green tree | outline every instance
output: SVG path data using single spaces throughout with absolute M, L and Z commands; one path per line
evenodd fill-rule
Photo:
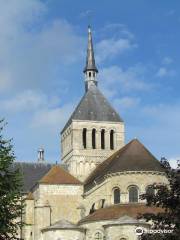
M 13 151 L 12 140 L 8 140 L 4 139 L 3 134 L 3 130 L 5 126 L 4 120 L 0 120 L 0 240 L 20 239 L 17 236 L 18 230 L 20 230 L 22 226 L 21 218 L 23 209 L 23 202 L 21 192 L 22 185 L 21 180 L 21 175 L 18 169 L 14 169 L 13 164 L 15 160 L 15 156 Z
M 160 207 L 163 211 L 157 214 L 144 214 L 140 217 L 146 218 L 146 221 L 152 221 L 152 225 L 151 229 L 168 230 L 172 229 L 172 233 L 143 234 L 141 239 L 146 240 L 160 240 L 158 239 L 165 240 L 163 239 L 170 240 L 180 240 L 180 171 L 179 167 L 176 169 L 172 169 L 167 159 L 161 158 L 161 163 L 165 170 L 169 183 L 169 185 L 155 184 L 151 187 L 154 189 L 154 194 L 151 190 L 151 193 L 142 194 L 141 198 L 147 200 L 147 205 L 150 206 Z

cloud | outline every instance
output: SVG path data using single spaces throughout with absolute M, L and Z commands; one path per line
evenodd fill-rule
M 129 39 L 114 39 L 110 38 L 112 39 L 105 39 L 96 44 L 96 48 L 97 56 L 96 58 L 98 63 L 102 62 L 108 59 L 108 58 L 112 58 L 120 54 L 121 54 L 126 51 L 136 47 L 138 45 L 133 44 Z
M 177 161 L 180 160 L 180 157 L 172 157 L 171 159 L 171 156 L 168 160 L 172 168 L 177 168 L 178 165 Z
M 115 108 L 123 110 L 121 109 L 124 109 L 133 108 L 138 106 L 140 102 L 140 98 L 134 97 L 121 97 L 123 98 L 118 98 L 114 99 L 113 104 L 115 107 Z
M 65 20 L 52 18 L 48 21 L 43 21 L 48 10 L 45 2 L 38 0 L 25 1 L 13 0 L 14 1 L 6 0 L 1 1 L 0 16 L 0 26 L 1 30 L 0 47 L 0 90 L 3 94 L 9 91 L 29 89 L 41 87 L 48 89 L 53 86 L 60 85 L 64 80 L 61 74 L 63 67 L 79 61 L 82 56 L 81 47 L 84 43 L 84 39 L 77 34 L 74 27 Z
M 167 65 L 171 64 L 173 61 L 173 59 L 169 57 L 164 57 L 162 61 L 162 64 Z
M 166 77 L 171 76 L 169 77 L 175 76 L 176 72 L 174 70 L 170 70 L 165 67 L 160 67 L 157 72 L 156 75 L 158 77 L 163 78 L 161 77 Z
M 24 92 L 17 94 L 13 97 L 3 100 L 0 101 L 1 109 L 1 111 L 6 111 L 10 113 L 14 113 L 30 111 L 34 111 L 40 109 L 38 108 L 47 107 L 51 107 L 56 104 L 58 103 L 59 99 L 57 96 L 54 96 L 50 98 L 46 95 L 44 93 L 31 90 L 25 90 Z
M 168 72 L 166 68 L 164 67 L 160 67 L 156 74 L 158 78 L 159 77 L 162 77 L 167 76 Z
M 133 92 L 146 91 L 152 88 L 152 86 L 144 80 L 143 76 L 144 76 L 146 69 L 141 65 L 137 65 L 133 67 L 128 68 L 125 70 L 120 67 L 115 65 L 107 68 L 103 68 L 100 73 L 99 76 L 99 81 L 102 85 L 102 90 L 103 88 L 104 93 L 108 94 L 109 97 L 115 96 L 117 94 L 124 93 L 122 94 L 129 92 L 129 93 L 133 91 Z
M 31 126 L 34 129 L 42 129 L 42 132 L 44 128 L 48 128 L 52 131 L 57 133 L 63 126 L 68 119 L 69 116 L 73 109 L 74 105 L 69 103 L 70 104 L 66 104 L 61 107 L 52 108 L 46 109 L 41 109 L 35 113 L 32 119 Z
M 103 27 L 100 31 L 101 38 L 102 40 L 97 43 L 95 47 L 96 49 L 96 59 L 98 63 L 101 63 L 107 60 L 112 59 L 125 52 L 131 50 L 138 47 L 136 42 L 135 44 L 135 40 L 134 36 L 128 29 L 124 24 L 116 23 L 111 23 L 113 24 L 108 24 Z

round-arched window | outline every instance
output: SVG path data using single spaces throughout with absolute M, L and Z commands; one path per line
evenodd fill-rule
M 96 147 L 96 129 L 93 129 L 92 132 L 92 148 L 95 149 Z
M 119 188 L 115 188 L 113 192 L 114 197 L 113 195 L 114 199 L 114 204 L 116 204 L 120 203 L 120 189 Z
M 110 149 L 113 150 L 114 150 L 114 130 L 111 130 L 110 133 Z
M 95 233 L 94 238 L 96 240 L 103 240 L 103 234 L 102 233 L 98 231 L 98 232 Z
M 132 203 L 138 202 L 138 188 L 135 186 L 130 186 L 129 189 L 129 202 Z

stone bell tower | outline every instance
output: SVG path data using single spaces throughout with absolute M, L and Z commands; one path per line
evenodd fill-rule
M 62 163 L 66 165 L 69 172 L 83 182 L 96 166 L 120 148 L 124 146 L 124 123 L 119 115 L 110 104 L 98 88 L 98 83 L 97 78 L 98 70 L 95 63 L 91 28 L 88 26 L 88 42 L 86 64 L 84 69 L 85 79 L 85 93 L 63 129 L 61 133 L 61 141 Z

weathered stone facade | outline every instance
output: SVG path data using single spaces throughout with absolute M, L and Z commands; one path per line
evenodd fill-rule
M 82 181 L 84 181 L 90 173 L 95 167 L 120 148 L 124 146 L 124 123 L 107 122 L 89 121 L 76 121 L 74 119 L 70 126 L 62 133 L 61 140 L 62 158 L 62 162 L 67 165 L 70 173 L 75 176 Z M 101 147 L 101 132 L 103 128 L 105 131 L 105 147 L 103 150 Z M 92 144 L 92 132 L 94 128 L 97 131 L 95 136 L 96 140 L 96 147 L 97 148 L 93 149 Z M 87 129 L 87 144 L 86 148 L 83 147 L 83 129 Z M 110 147 L 110 133 L 112 129 L 114 132 L 114 147 L 112 150 Z
M 150 224 L 143 220 L 137 220 L 137 214 L 148 211 L 153 213 L 161 209 L 147 208 L 144 201 L 140 200 L 139 196 L 147 191 L 148 187 L 155 183 L 169 184 L 165 174 L 157 159 L 137 140 L 133 140 L 124 147 L 125 137 L 124 122 L 106 100 L 97 87 L 97 81 L 96 76 L 98 72 L 95 63 L 91 32 L 89 28 L 88 35 L 88 53 L 86 65 L 84 70 L 85 76 L 85 95 L 67 123 L 61 133 L 61 144 L 62 162 L 68 171 L 63 170 L 61 166 L 53 166 L 43 178 L 38 179 L 36 184 L 30 187 L 30 192 L 26 198 L 26 202 L 25 213 L 23 217 L 26 224 L 22 230 L 22 238 L 25 240 L 135 240 L 139 238 L 135 233 L 136 227 L 149 228 Z

